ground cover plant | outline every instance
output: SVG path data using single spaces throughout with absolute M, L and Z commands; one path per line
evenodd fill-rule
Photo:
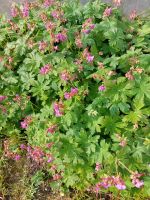
M 13 199 L 22 199 L 37 199 L 36 193 L 41 184 L 46 184 L 50 189 L 50 193 L 60 194 L 59 200 L 67 195 L 72 194 L 72 198 L 89 199 L 103 198 L 110 199 L 148 199 L 150 192 L 150 162 L 149 158 L 150 146 L 150 140 L 149 136 L 150 126 L 149 122 L 150 106 L 150 24 L 149 19 L 137 16 L 134 10 L 128 18 L 123 16 L 118 9 L 120 1 L 114 1 L 114 8 L 97 0 L 90 2 L 83 6 L 77 1 L 65 1 L 45 0 L 32 3 L 26 2 L 22 5 L 13 4 L 11 11 L 12 18 L 8 20 L 2 15 L 0 19 L 0 105 L 1 169 L 1 196 L 6 197 L 10 190 L 10 185 L 16 179 L 18 187 L 16 185 L 12 188 L 8 198 Z M 19 166 L 13 170 L 12 166 Z

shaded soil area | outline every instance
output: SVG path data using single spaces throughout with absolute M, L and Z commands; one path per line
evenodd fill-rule
M 40 185 L 35 185 L 37 184 L 30 181 L 34 178 L 32 177 L 37 178 L 37 182 L 38 181 L 38 177 L 34 177 L 35 173 L 39 171 L 40 169 L 38 165 L 37 167 L 37 164 L 31 162 L 25 158 L 21 158 L 20 160 L 16 161 L 11 160 L 11 159 L 6 161 L 3 157 L 2 159 L 4 164 L 1 164 L 0 173 L 0 200 L 99 200 L 114 200 L 108 195 L 96 197 L 96 195 L 91 193 L 81 193 L 74 191 L 71 192 L 68 196 L 63 194 L 64 193 L 56 192 L 54 193 L 51 189 L 49 185 L 49 180 L 44 179 L 41 181 L 39 180 Z

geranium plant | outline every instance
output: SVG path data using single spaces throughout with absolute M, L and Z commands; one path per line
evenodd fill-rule
M 135 12 L 130 14 L 130 18 L 124 17 L 117 8 L 122 1 L 114 1 L 115 7 L 102 3 L 98 0 L 90 2 L 83 6 L 77 1 L 66 1 L 44 0 L 38 2 L 30 3 L 26 2 L 22 5 L 13 4 L 11 10 L 12 18 L 7 20 L 3 15 L 0 19 L 0 86 L 0 120 L 1 138 L 5 139 L 4 152 L 5 156 L 16 161 L 25 155 L 36 163 L 42 169 L 47 171 L 50 185 L 54 190 L 65 191 L 73 190 L 95 192 L 96 194 L 111 193 L 121 199 L 128 199 L 132 197 L 136 199 L 144 199 L 150 195 L 150 181 L 149 177 L 150 167 L 150 162 L 149 158 L 150 146 L 149 130 L 150 100 L 150 22 L 143 18 L 138 17 Z M 15 147 L 6 142 L 12 138 L 18 138 Z

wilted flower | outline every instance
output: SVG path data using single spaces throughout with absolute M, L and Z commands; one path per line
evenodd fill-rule
M 47 134 L 48 133 L 54 134 L 57 128 L 57 125 L 53 124 L 55 125 L 51 125 L 47 130 Z
M 77 36 L 75 40 L 75 43 L 78 48 L 82 48 L 83 46 L 80 36 Z
M 125 74 L 126 79 L 127 77 L 128 79 L 129 80 L 134 80 L 134 77 L 132 71 L 131 70 L 129 71 Z
M 62 178 L 60 174 L 56 173 L 58 174 L 53 175 L 53 180 L 56 181 Z
M 45 51 L 48 45 L 47 42 L 41 41 L 39 43 L 39 50 L 41 51 Z
M 129 16 L 130 21 L 131 20 L 133 20 L 137 17 L 137 13 L 136 10 L 132 10 Z

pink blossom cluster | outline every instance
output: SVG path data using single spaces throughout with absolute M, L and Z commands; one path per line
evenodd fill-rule
M 75 37 L 75 43 L 78 48 L 82 48 L 83 46 L 83 44 L 81 40 L 81 36 L 78 32 Z
M 32 120 L 31 116 L 27 116 L 23 121 L 21 121 L 20 125 L 21 123 L 21 128 L 23 129 L 27 129 L 29 125 L 32 121 Z
M 47 130 L 47 134 L 48 133 L 54 134 L 57 128 L 57 126 L 58 125 L 54 124 L 50 126 L 49 126 Z
M 94 55 L 93 57 L 90 52 L 89 53 L 88 48 L 87 48 L 85 49 L 84 49 L 83 53 L 83 57 L 88 61 L 86 62 L 92 63 L 94 59 Z
M 5 140 L 4 143 L 4 153 L 7 158 L 10 158 L 17 161 L 20 160 L 21 157 L 18 153 L 14 152 L 11 151 L 10 148 L 9 140 Z
M 63 42 L 67 40 L 67 36 L 66 33 L 60 33 L 56 34 L 55 38 L 55 42 Z
M 71 91 L 69 92 L 65 92 L 64 96 L 66 100 L 67 99 L 70 99 L 74 96 L 78 94 L 78 88 L 71 88 Z
M 95 28 L 95 24 L 92 23 L 92 18 L 89 18 L 83 23 L 82 28 L 82 32 L 86 34 L 89 34 L 91 31 L 92 30 Z
M 54 19 L 58 19 L 61 20 L 63 18 L 64 14 L 65 13 L 61 10 L 56 10 L 52 11 L 51 15 Z
M 51 31 L 55 28 L 55 24 L 53 22 L 49 21 L 45 23 L 45 28 L 46 26 L 47 31 Z
M 47 42 L 43 41 L 40 41 L 39 44 L 39 50 L 42 52 L 44 52 L 46 49 L 48 45 Z
M 7 97 L 7 96 L 0 95 L 0 102 L 4 101 Z
M 65 70 L 61 72 L 60 76 L 61 80 L 66 81 L 70 80 L 71 76 L 69 72 L 66 70 Z
M 25 3 L 22 10 L 22 14 L 24 18 L 29 16 L 29 4 L 30 3 L 26 2 Z
M 27 146 L 26 150 L 27 148 L 28 158 L 30 158 L 36 162 L 39 163 L 43 163 L 44 160 L 43 159 L 45 155 L 41 148 L 39 147 L 35 147 Z
M 103 13 L 103 18 L 108 17 L 112 14 L 112 8 L 111 7 L 109 8 L 107 7 Z
M 12 4 L 11 11 L 11 16 L 15 18 L 16 17 L 19 15 L 19 11 L 15 4 L 13 6 Z
M 51 65 L 49 64 L 44 65 L 40 70 L 40 74 L 42 75 L 45 75 L 49 73 L 52 69 Z
M 137 17 L 137 13 L 136 10 L 132 10 L 129 16 L 130 21 L 131 20 L 133 20 Z
M 114 5 L 118 7 L 119 6 L 121 5 L 121 1 L 123 0 L 113 0 Z
M 44 3 L 43 3 L 45 7 L 49 7 L 53 5 L 54 4 L 54 0 L 44 0 Z
M 102 181 L 96 184 L 95 188 L 93 189 L 97 192 L 101 189 L 99 188 L 104 188 L 106 189 L 110 187 L 115 186 L 117 189 L 122 190 L 126 189 L 126 187 L 125 183 L 122 179 L 122 178 L 118 176 L 114 177 L 116 176 L 110 176 L 102 178 Z
M 53 105 L 54 113 L 56 117 L 61 117 L 63 114 L 64 106 L 62 102 L 61 101 L 59 102 L 55 102 Z
M 139 179 L 139 178 L 143 176 L 145 174 L 141 174 L 137 172 L 133 172 L 135 173 L 131 174 L 131 177 L 130 175 L 132 182 L 132 184 L 137 188 L 139 188 L 143 186 L 144 185 L 144 181 Z

